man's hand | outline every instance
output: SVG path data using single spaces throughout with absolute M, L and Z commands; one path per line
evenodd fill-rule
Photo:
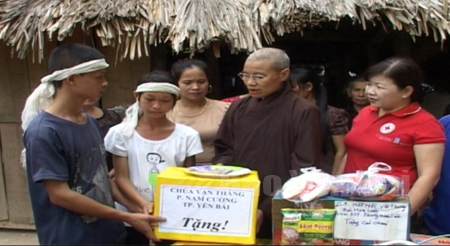
M 264 218 L 262 210 L 259 210 L 258 208 L 257 215 L 256 231 L 258 233 L 263 222 Z
M 129 218 L 128 218 L 126 222 L 127 222 L 134 228 L 142 233 L 149 239 L 155 242 L 159 242 L 160 240 L 154 236 L 152 227 L 152 223 L 165 221 L 166 219 L 161 217 L 144 214 L 132 213 L 128 213 Z

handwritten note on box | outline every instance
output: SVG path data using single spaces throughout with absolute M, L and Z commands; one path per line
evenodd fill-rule
M 155 231 L 156 236 L 163 239 L 201 242 L 254 244 L 256 239 L 256 217 L 260 183 L 257 173 L 253 172 L 243 177 L 226 179 L 218 179 L 202 178 L 185 173 L 183 168 L 173 167 L 168 167 L 157 178 L 155 198 L 155 215 L 166 217 L 166 221 L 159 224 Z
M 353 201 L 335 201 L 335 206 L 336 212 L 334 238 L 346 239 L 369 240 L 389 241 L 390 240 L 407 240 L 409 235 L 410 207 L 407 199 L 403 199 L 395 202 Z

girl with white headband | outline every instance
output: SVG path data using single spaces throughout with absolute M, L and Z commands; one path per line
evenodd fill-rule
M 134 95 L 136 102 L 127 109 L 125 118 L 122 123 L 111 128 L 105 138 L 106 150 L 112 153 L 115 173 L 115 181 L 123 193 L 142 208 L 143 212 L 151 214 L 153 210 L 154 190 L 157 175 L 169 166 L 190 166 L 195 164 L 195 155 L 203 152 L 199 133 L 190 127 L 170 121 L 166 115 L 174 106 L 179 94 L 179 88 L 174 85 L 174 80 L 170 74 L 164 72 L 156 71 L 141 77 Z M 148 245 L 148 240 L 143 235 L 128 226 L 128 235 L 127 244 Z M 116 204 L 116 208 L 126 210 L 120 204 Z
M 22 115 L 27 171 L 29 190 L 39 241 L 41 245 L 52 245 L 117 244 L 122 243 L 126 235 L 122 221 L 128 222 L 151 238 L 157 240 L 153 235 L 150 223 L 164 220 L 160 218 L 141 214 L 125 213 L 114 208 L 113 196 L 126 205 L 126 200 L 118 198 L 117 188 L 109 178 L 107 172 L 105 151 L 101 135 L 97 126 L 96 120 L 82 112 L 82 105 L 87 99 L 100 97 L 107 84 L 105 77 L 105 70 L 108 66 L 102 54 L 93 48 L 77 44 L 56 47 L 52 52 L 49 59 L 50 74 L 42 79 L 40 84 L 27 99 Z

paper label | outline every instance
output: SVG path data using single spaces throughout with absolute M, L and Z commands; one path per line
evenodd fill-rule
M 161 185 L 160 216 L 165 217 L 167 221 L 159 224 L 159 232 L 166 232 L 188 234 L 217 235 L 223 236 L 246 237 L 250 236 L 251 229 L 252 213 L 254 190 L 243 188 L 227 188 L 169 185 Z
M 349 201 L 335 201 L 336 216 L 335 223 L 334 238 L 345 239 L 368 240 L 379 240 L 383 241 L 396 240 L 408 240 L 408 234 L 409 210 L 409 204 L 405 202 L 371 202 Z

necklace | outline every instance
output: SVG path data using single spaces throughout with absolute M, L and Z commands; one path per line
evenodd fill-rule
M 202 110 L 198 113 L 194 115 L 190 115 L 188 116 L 183 114 L 179 109 L 179 105 L 177 104 L 176 103 L 175 109 L 177 112 L 179 114 L 184 117 L 190 118 L 198 116 L 202 114 L 206 109 L 209 103 L 209 101 L 206 97 L 205 100 L 206 98 L 206 103 Z

